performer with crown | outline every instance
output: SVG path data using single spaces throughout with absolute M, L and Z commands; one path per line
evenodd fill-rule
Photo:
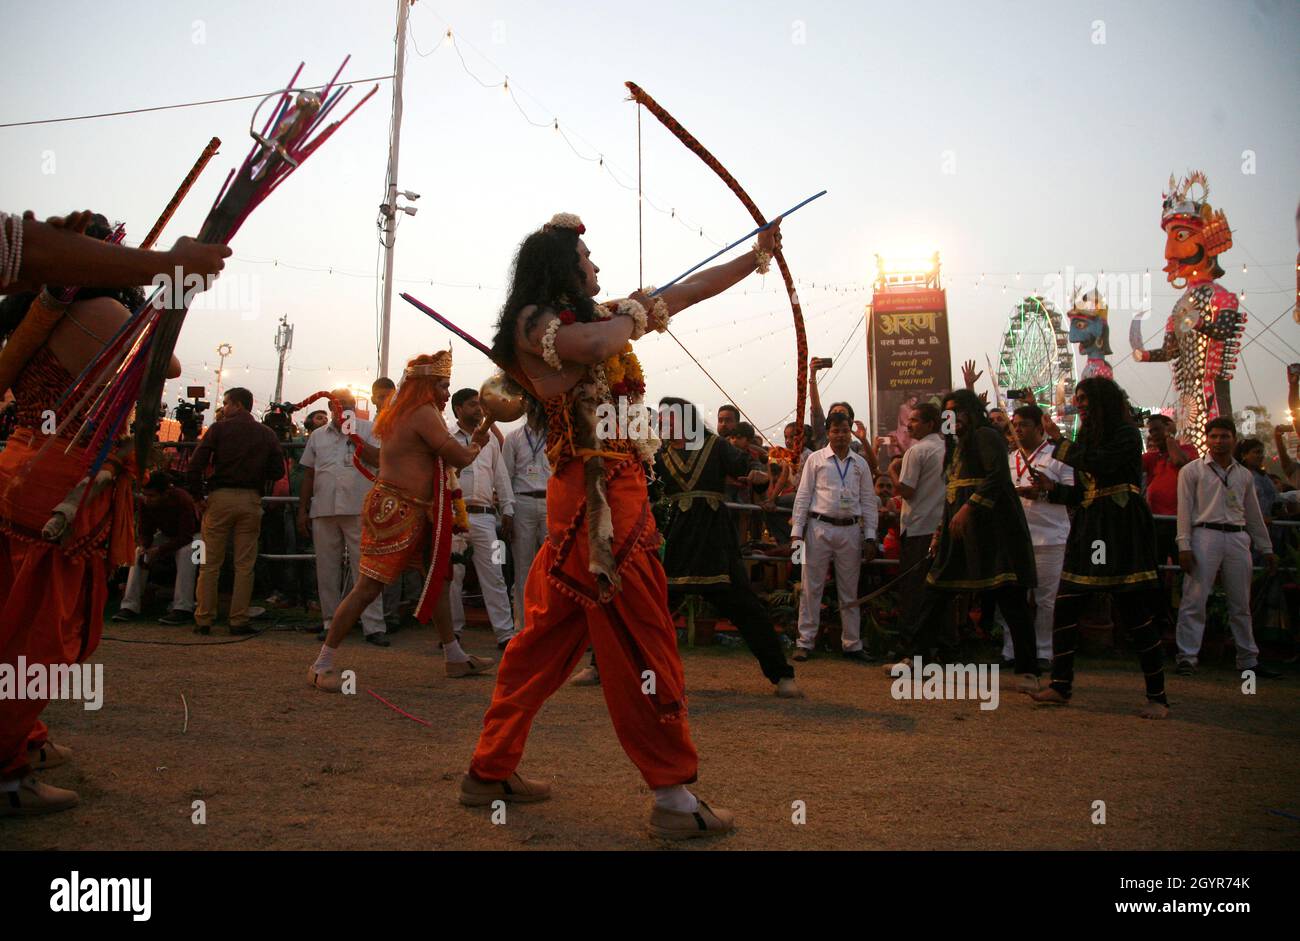
M 325 641 L 308 674 L 308 684 L 331 693 L 342 689 L 341 673 L 334 665 L 335 652 L 368 605 L 410 568 L 419 566 L 429 553 L 427 574 L 415 614 L 425 624 L 433 617 L 442 643 L 448 677 L 463 677 L 484 671 L 495 661 L 466 654 L 452 632 L 447 590 L 451 572 L 451 540 L 457 497 L 454 470 L 470 465 L 487 441 L 493 424 L 488 420 L 472 435 L 470 447 L 464 447 L 448 432 L 442 415 L 450 396 L 451 352 L 417 356 L 407 364 L 397 393 L 377 419 L 373 432 L 381 441 L 378 478 L 363 503 L 360 578 L 338 606 Z
M 498 800 L 527 802 L 549 798 L 549 784 L 520 777 L 517 770 L 534 716 L 549 696 L 564 684 L 590 643 L 600 664 L 602 687 L 619 742 L 656 795 L 649 822 L 652 835 L 674 840 L 730 831 L 734 815 L 696 798 L 684 785 L 696 780 L 698 757 L 688 729 L 683 672 L 667 598 L 666 574 L 656 552 L 661 541 L 650 510 L 643 461 L 651 461 L 658 443 L 649 429 L 638 430 L 645 383 L 631 344 L 650 331 L 665 331 L 670 316 L 731 287 L 756 270 L 764 272 L 780 240 L 777 223 L 762 232 L 752 250 L 734 260 L 706 269 L 650 300 L 651 289 L 598 306 L 598 270 L 582 237 L 586 230 L 578 216 L 561 213 L 523 240 L 516 258 L 511 289 L 494 337 L 493 358 L 527 384 L 526 391 L 546 407 L 548 456 L 553 468 L 547 495 L 548 538 L 533 563 L 525 590 L 525 626 L 506 649 L 479 742 L 459 793 L 462 804 L 481 807 Z
M 1205 452 L 1205 423 L 1218 416 L 1232 417 L 1229 385 L 1239 351 L 1246 315 L 1239 311 L 1237 296 L 1216 282 L 1225 273 L 1217 258 L 1232 247 L 1232 234 L 1224 213 L 1208 204 L 1208 184 L 1204 173 L 1195 170 L 1179 182 L 1172 176 L 1163 202 L 1162 227 L 1167 235 L 1165 251 L 1167 280 L 1177 288 L 1186 288 L 1167 321 L 1163 345 L 1157 350 L 1143 350 L 1139 320 L 1134 320 L 1129 330 L 1134 359 L 1139 362 L 1171 362 L 1179 400 L 1176 412 L 1179 437 Z
M 1076 297 L 1068 313 L 1070 325 L 1069 341 L 1079 343 L 1079 352 L 1086 357 L 1086 362 L 1079 379 L 1085 379 L 1097 376 L 1113 380 L 1113 370 L 1105 357 L 1112 353 L 1109 343 L 1108 305 L 1095 288 Z

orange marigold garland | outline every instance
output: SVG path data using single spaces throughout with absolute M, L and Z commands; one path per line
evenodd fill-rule
M 454 469 L 448 467 L 447 478 L 447 484 L 451 491 L 452 507 L 452 534 L 463 534 L 469 531 L 468 515 L 462 489 L 459 485 L 458 475 Z

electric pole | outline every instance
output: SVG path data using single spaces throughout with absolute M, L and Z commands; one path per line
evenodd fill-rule
M 275 348 L 278 354 L 278 365 L 275 391 L 273 401 L 278 402 L 282 401 L 283 380 L 285 367 L 285 359 L 287 352 L 292 348 L 293 326 L 287 322 L 287 315 L 282 315 L 275 338 Z
M 395 234 L 397 226 L 397 212 L 403 212 L 413 217 L 418 209 L 413 206 L 398 206 L 397 199 L 400 194 L 410 201 L 419 200 L 419 194 L 408 191 L 398 192 L 397 181 L 402 111 L 402 90 L 408 10 L 415 0 L 399 0 L 395 41 L 396 50 L 393 84 L 393 99 L 389 157 L 385 190 L 385 200 L 379 208 L 385 255 L 383 293 L 383 306 L 380 330 L 379 375 L 388 376 Z

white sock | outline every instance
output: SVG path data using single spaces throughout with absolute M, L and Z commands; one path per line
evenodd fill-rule
M 312 668 L 318 673 L 326 673 L 333 669 L 333 663 L 336 649 L 323 644 L 320 652 Z
M 693 813 L 698 809 L 698 799 L 683 785 L 655 788 L 654 793 L 656 806 L 676 812 Z
M 455 639 L 449 644 L 444 644 L 443 649 L 444 655 L 446 662 L 457 663 L 467 662 L 470 658 L 461 648 L 459 640 Z

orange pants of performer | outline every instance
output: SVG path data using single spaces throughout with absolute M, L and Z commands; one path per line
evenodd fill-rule
M 78 513 L 70 540 L 62 546 L 42 540 L 39 529 L 81 476 L 80 449 L 64 457 L 62 441 L 41 452 L 45 439 L 19 428 L 0 454 L 0 662 L 17 668 L 19 655 L 29 664 L 55 665 L 83 662 L 96 650 L 102 633 L 104 608 L 107 600 L 107 563 L 101 546 L 113 536 L 132 545 L 129 477 L 88 503 Z M 28 774 L 28 749 L 45 743 L 48 732 L 39 717 L 48 700 L 0 699 L 0 780 L 10 780 Z
M 525 629 L 510 641 L 498 670 L 494 694 L 469 771 L 485 782 L 508 778 L 519 764 L 533 718 L 548 697 L 565 683 L 590 643 L 599 663 L 602 689 L 620 743 L 652 789 L 688 783 L 696 779 L 698 757 L 687 726 L 683 671 L 677 649 L 676 632 L 667 604 L 666 576 L 656 553 L 660 539 L 648 506 L 645 475 L 639 462 L 628 460 L 607 471 L 608 496 L 614 527 L 614 551 L 622 586 L 609 602 L 601 603 L 588 568 L 586 505 L 582 462 L 572 459 L 549 481 L 547 501 L 548 537 L 533 562 L 525 588 Z

